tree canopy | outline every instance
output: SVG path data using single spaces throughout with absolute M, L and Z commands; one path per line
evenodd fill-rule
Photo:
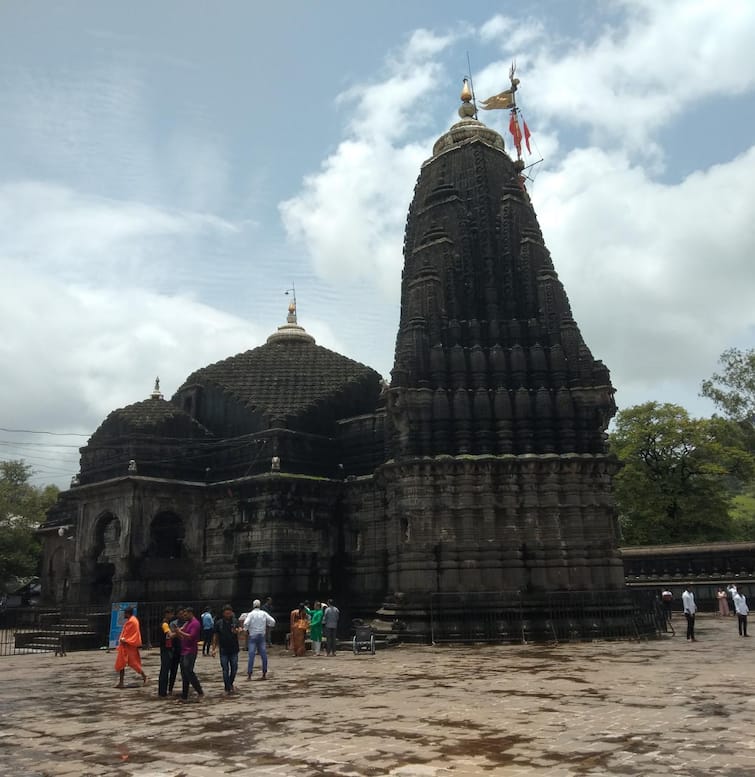
M 751 480 L 753 473 L 753 458 L 746 448 L 741 427 L 722 418 L 694 419 L 679 405 L 650 402 L 620 411 L 610 439 L 612 449 L 624 465 L 615 482 L 616 499 L 624 540 L 628 544 L 693 543 L 732 539 L 736 533 L 730 512 L 733 492 L 731 483 Z
M 722 412 L 730 419 L 755 425 L 755 349 L 741 351 L 735 348 L 730 348 L 723 352 L 718 360 L 723 370 L 713 374 L 712 378 L 702 381 L 701 395 L 711 399 Z
M 55 486 L 37 487 L 29 483 L 32 473 L 31 467 L 21 460 L 0 461 L 0 592 L 8 590 L 38 571 L 40 552 L 40 544 L 34 531 L 44 520 L 45 513 L 57 498 L 58 490 Z

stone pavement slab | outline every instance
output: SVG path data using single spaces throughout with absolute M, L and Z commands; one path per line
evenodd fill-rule
M 294 658 L 277 647 L 272 649 L 269 681 L 245 681 L 243 653 L 238 696 L 225 698 L 218 660 L 199 657 L 196 670 L 205 688 L 205 699 L 184 704 L 155 695 L 160 654 L 153 650 L 142 655 L 151 682 L 144 688 L 134 676 L 123 690 L 115 690 L 114 654 L 101 651 L 54 656 L 42 654 L 0 658 L 0 773 L 28 777 L 216 777 L 253 771 L 256 777 L 383 777 L 450 777 L 542 775 L 553 777 L 612 775 L 634 777 L 755 777 L 755 641 L 738 637 L 735 618 L 699 617 L 697 643 L 687 642 L 682 635 L 650 642 L 609 642 L 513 646 L 398 647 L 370 654 Z

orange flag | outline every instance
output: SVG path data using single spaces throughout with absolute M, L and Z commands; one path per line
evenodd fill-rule
M 512 111 L 509 125 L 509 129 L 514 141 L 518 156 L 521 157 L 522 134 L 515 111 Z

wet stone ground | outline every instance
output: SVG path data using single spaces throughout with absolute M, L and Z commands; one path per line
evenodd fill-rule
M 218 660 L 199 657 L 196 668 L 207 693 L 203 701 L 184 704 L 156 696 L 158 651 L 144 652 L 144 665 L 151 682 L 144 688 L 127 669 L 127 688 L 114 690 L 113 654 L 102 652 L 76 653 L 60 658 L 45 654 L 0 658 L 0 774 L 27 777 L 72 776 L 212 777 L 252 772 L 256 777 L 340 775 L 358 777 L 453 777 L 509 775 L 667 777 L 755 777 L 755 639 L 738 638 L 735 619 L 698 618 L 698 641 L 692 645 L 682 635 L 653 642 L 604 642 L 544 646 L 396 647 L 373 655 L 342 652 L 332 658 L 295 658 L 273 647 L 268 682 L 247 681 L 240 675 L 238 697 L 224 698 Z

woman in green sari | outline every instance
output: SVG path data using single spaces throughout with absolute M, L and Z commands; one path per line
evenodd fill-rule
M 320 656 L 321 652 L 322 633 L 323 629 L 322 623 L 323 617 L 323 609 L 319 601 L 315 601 L 313 609 L 306 608 L 307 613 L 310 617 L 309 629 L 312 646 L 313 655 Z

